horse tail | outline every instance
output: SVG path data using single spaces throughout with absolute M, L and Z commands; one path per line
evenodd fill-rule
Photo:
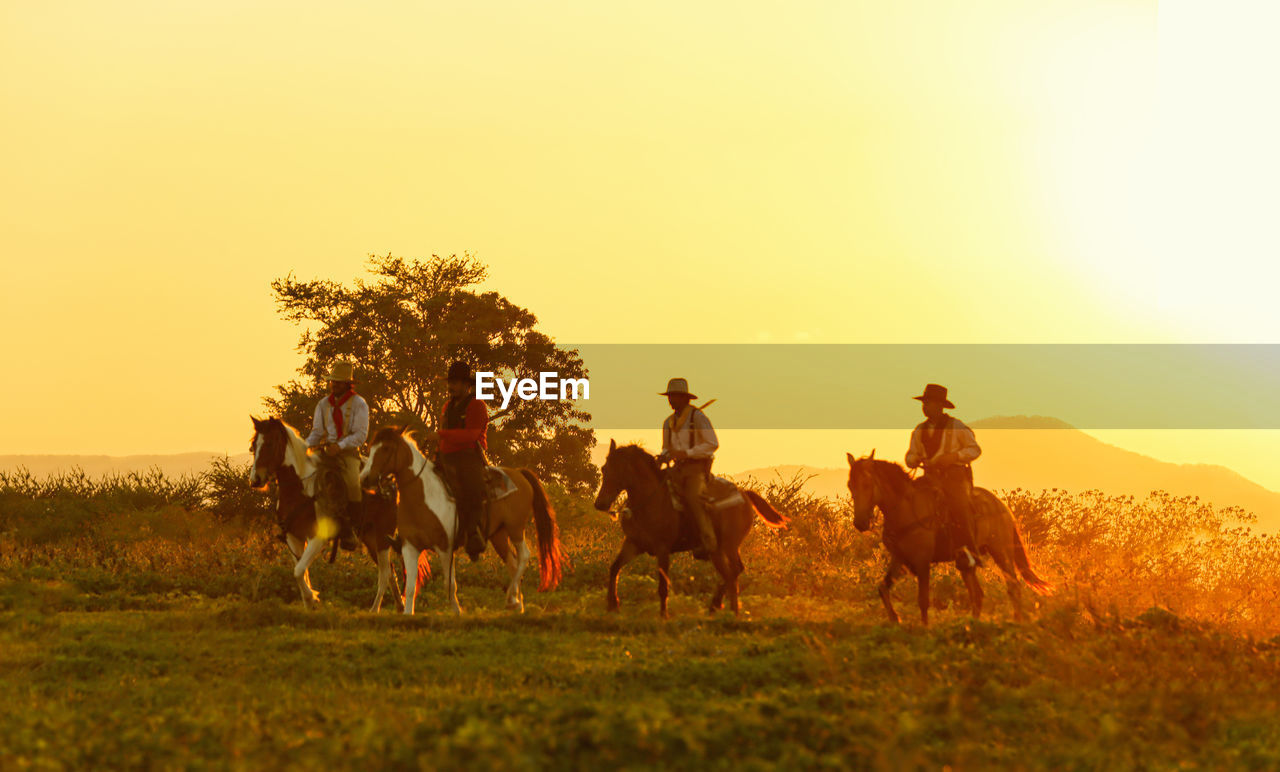
M 786 516 L 779 512 L 766 500 L 756 492 L 749 490 L 741 490 L 742 493 L 767 523 L 776 528 L 786 528 L 789 520 Z
M 523 468 L 518 470 L 530 484 L 532 489 L 534 518 L 538 540 L 540 584 L 539 591 L 554 589 L 560 582 L 562 577 L 563 551 L 559 536 L 559 530 L 554 511 L 542 484 L 531 470 Z
M 1030 588 L 1035 592 L 1042 595 L 1052 594 L 1053 585 L 1037 575 L 1032 568 L 1022 539 L 1015 523 L 1014 524 L 1011 517 L 1009 521 L 1012 531 L 1013 558 L 1016 567 Z
M 427 582 L 431 579 L 432 574 L 429 559 L 423 559 L 424 555 L 420 555 L 419 558 L 416 579 L 416 588 L 415 592 L 422 590 Z M 406 577 L 406 585 L 410 579 Z

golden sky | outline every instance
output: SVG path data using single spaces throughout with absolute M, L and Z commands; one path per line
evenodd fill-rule
M 491 267 L 491 286 L 534 311 L 559 342 L 1277 342 L 1277 205 L 1279 117 L 1268 99 L 1277 58 L 1267 37 L 1278 15 L 1264 4 L 1066 0 L 737 3 L 138 2 L 95 2 L 5 2 L 0 10 L 0 238 L 0 312 L 17 400 L 0 435 L 0 453 L 129 453 L 243 449 L 250 411 L 297 367 L 296 330 L 278 319 L 266 284 L 279 275 L 353 279 L 369 252 L 419 256 L 471 251 Z M 1158 457 L 1224 463 L 1280 489 L 1270 435 L 1146 433 L 1111 438 Z M 807 456 L 803 437 L 774 438 L 725 449 L 723 467 L 826 460 Z

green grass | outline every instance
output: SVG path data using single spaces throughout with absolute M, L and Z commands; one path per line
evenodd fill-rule
M 415 618 L 369 613 L 375 569 L 362 554 L 312 568 L 325 608 L 304 611 L 283 549 L 263 524 L 168 504 L 109 512 L 63 491 L 49 500 L 0 490 L 0 769 L 216 768 L 503 769 L 537 768 L 1130 769 L 1280 768 L 1280 630 L 1273 613 L 1280 577 L 1275 540 L 1252 536 L 1227 515 L 1181 500 L 1121 501 L 1063 494 L 1011 497 L 1038 568 L 1059 584 L 1059 592 L 1033 610 L 1031 623 L 1014 624 L 1002 582 L 986 574 L 987 615 L 973 622 L 953 569 L 936 569 L 930 629 L 916 623 L 913 580 L 902 580 L 894 591 L 905 625 L 888 626 L 874 588 L 885 564 L 875 536 L 855 533 L 841 505 L 779 495 L 795 522 L 787 532 L 755 531 L 747 545 L 742 618 L 708 617 L 703 607 L 714 585 L 709 566 L 679 555 L 673 564 L 672 620 L 658 620 L 653 559 L 641 557 L 622 575 L 620 614 L 604 612 L 604 581 L 620 536 L 615 523 L 569 496 L 556 500 L 571 567 L 558 591 L 536 593 L 536 568 L 525 575 L 526 614 L 503 611 L 505 571 L 490 554 L 481 563 L 460 562 L 461 619 L 445 612 L 441 583 L 426 586 Z
M 120 608 L 75 611 L 77 594 L 63 585 L 31 582 L 5 587 L 6 611 L 0 614 L 0 765 L 7 767 L 389 767 L 397 769 L 662 767 L 684 768 L 773 766 L 885 769 L 991 766 L 1038 768 L 1230 767 L 1271 769 L 1280 764 L 1278 649 L 1156 613 L 1102 630 L 1069 612 L 1050 613 L 1036 623 L 974 622 L 958 611 L 945 612 L 931 629 L 885 626 L 866 597 L 837 605 L 780 597 L 749 598 L 750 618 L 707 618 L 690 597 L 677 597 L 671 622 L 657 621 L 648 580 L 638 577 L 623 586 L 624 612 L 606 615 L 599 592 L 529 594 L 525 616 L 502 613 L 500 585 L 462 588 L 471 608 L 461 619 L 443 612 L 438 583 L 429 586 L 425 613 L 408 620 L 388 611 L 377 616 L 340 604 L 314 613 L 275 599 L 118 598 Z

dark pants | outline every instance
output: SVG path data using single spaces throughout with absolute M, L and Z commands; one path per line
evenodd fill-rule
M 485 465 L 483 457 L 475 449 L 450 453 L 441 453 L 439 457 L 442 465 L 450 477 L 457 503 L 459 536 L 464 538 L 473 532 L 482 528 L 484 516 L 484 479 Z M 481 530 L 480 534 L 482 541 L 486 534 Z
M 971 469 L 965 465 L 954 465 L 926 473 L 926 478 L 932 480 L 941 490 L 946 501 L 947 519 L 954 546 L 957 551 L 962 547 L 967 547 L 976 558 L 978 553 L 976 539 L 976 520 L 972 500 L 973 485 Z

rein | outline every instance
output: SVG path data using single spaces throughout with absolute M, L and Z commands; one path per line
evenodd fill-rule
M 936 507 L 932 514 L 915 519 L 906 523 L 896 523 L 890 529 L 888 517 L 885 518 L 884 530 L 885 534 L 894 536 L 914 530 L 932 528 L 939 515 Z M 903 505 L 911 509 L 912 500 L 917 491 L 912 488 L 916 478 L 908 476 L 909 482 L 903 495 L 899 496 L 894 507 L 895 513 L 900 512 Z M 876 484 L 888 487 L 881 478 L 879 470 L 873 467 Z

